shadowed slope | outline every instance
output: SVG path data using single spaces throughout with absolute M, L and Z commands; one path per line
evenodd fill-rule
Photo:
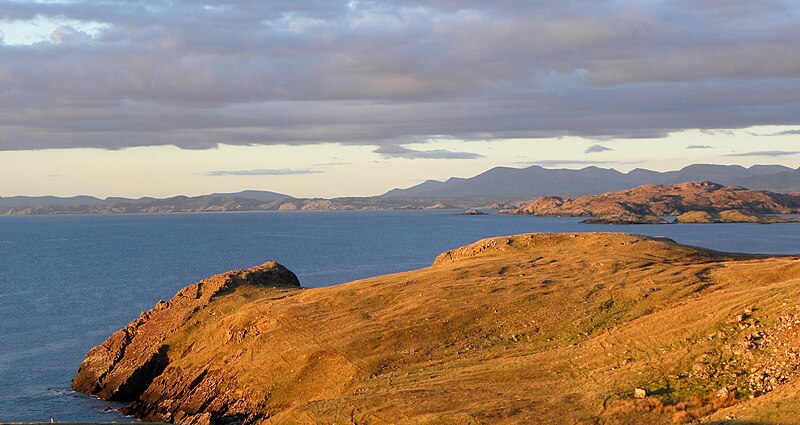
M 176 328 L 146 327 L 157 314 L 174 310 L 177 298 L 144 315 L 131 340 L 125 342 L 118 364 L 143 357 L 139 353 L 165 347 L 165 365 L 138 396 L 131 394 L 129 412 L 148 419 L 192 423 L 367 423 L 671 423 L 703 416 L 730 405 L 750 413 L 748 405 L 791 387 L 797 371 L 789 362 L 789 348 L 800 346 L 777 318 L 799 313 L 795 307 L 800 297 L 800 258 L 733 255 L 683 246 L 666 239 L 619 234 L 531 235 L 491 238 L 442 254 L 430 268 L 317 289 L 271 289 L 264 285 L 240 285 L 191 308 L 192 315 Z M 98 356 L 98 347 L 89 354 L 75 381 L 78 389 L 107 397 L 110 393 L 92 370 L 108 370 L 109 357 Z M 642 388 L 652 395 L 643 400 L 633 400 L 633 388 Z M 780 353 L 772 355 L 772 339 L 781 337 Z M 763 333 L 755 346 L 747 335 Z M 116 334 L 102 346 L 113 346 Z M 747 395 L 767 395 L 747 401 Z M 726 395 L 715 398 L 722 387 Z

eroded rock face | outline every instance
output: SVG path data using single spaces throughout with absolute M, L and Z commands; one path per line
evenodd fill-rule
M 245 270 L 238 270 L 216 275 L 180 290 L 169 302 L 160 301 L 153 309 L 143 313 L 125 328 L 118 331 L 100 345 L 89 351 L 71 385 L 77 391 L 92 394 L 104 399 L 118 401 L 135 401 L 168 366 L 167 352 L 169 347 L 163 343 L 173 332 L 180 328 L 215 297 L 222 295 L 242 285 L 249 285 L 282 288 L 301 288 L 298 279 L 291 271 L 274 262 L 268 262 L 263 265 Z

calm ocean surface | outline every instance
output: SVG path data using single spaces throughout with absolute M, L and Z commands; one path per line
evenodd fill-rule
M 786 254 L 800 254 L 800 223 L 768 225 L 729 224 L 721 225 L 660 225 L 611 226 L 578 224 L 579 219 L 497 215 L 479 216 L 455 216 L 453 211 L 429 211 L 421 212 L 322 212 L 0 217 L 0 422 L 34 421 L 133 422 L 113 409 L 119 406 L 69 391 L 69 383 L 87 351 L 162 299 L 169 299 L 178 289 L 213 274 L 275 260 L 293 270 L 305 287 L 327 286 L 376 275 L 420 268 L 429 265 L 438 253 L 486 237 L 531 232 L 572 232 L 619 231 L 669 237 L 679 242 L 726 251 Z

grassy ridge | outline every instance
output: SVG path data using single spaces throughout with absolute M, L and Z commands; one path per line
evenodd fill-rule
M 790 423 L 800 412 L 800 403 L 792 402 L 798 388 L 792 354 L 800 347 L 794 320 L 800 300 L 800 258 L 731 255 L 678 245 L 668 240 L 618 234 L 546 235 L 540 234 L 489 239 L 441 255 L 430 268 L 317 289 L 271 289 L 247 284 L 214 298 L 167 340 L 169 364 L 128 410 L 148 419 L 179 422 L 360 423 L 677 423 L 735 415 L 738 419 Z M 634 388 L 644 389 L 649 397 L 634 399 Z

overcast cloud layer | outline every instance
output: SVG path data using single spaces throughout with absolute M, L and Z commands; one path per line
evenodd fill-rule
M 577 135 L 589 137 L 659 137 L 673 130 L 735 128 L 769 124 L 800 125 L 800 7 L 795 0 L 689 0 L 655 1 L 554 0 L 459 1 L 213 0 L 24 2 L 0 0 L 0 31 L 4 22 L 47 18 L 61 22 L 85 22 L 102 29 L 92 35 L 65 26 L 55 31 L 49 41 L 28 45 L 0 44 L 0 150 L 75 147 L 117 148 L 170 144 L 198 150 L 219 144 L 300 144 L 328 142 L 390 146 L 423 141 L 428 137 L 493 138 Z M 416 156 L 388 148 L 383 155 Z

